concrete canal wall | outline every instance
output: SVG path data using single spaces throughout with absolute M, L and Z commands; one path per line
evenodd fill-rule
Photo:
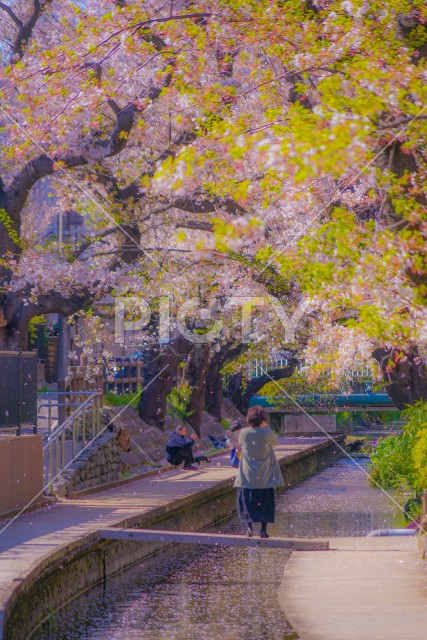
M 3 633 L 1 637 L 5 640 L 28 640 L 35 628 L 57 610 L 85 591 L 134 564 L 143 561 L 145 570 L 149 569 L 148 559 L 164 551 L 169 546 L 162 543 L 143 543 L 99 540 L 97 530 L 66 544 L 62 545 L 29 569 L 27 574 L 19 577 L 2 612 L 3 622 Z M 111 523 L 110 526 L 196 531 L 200 531 L 225 519 L 235 512 L 235 502 L 234 477 L 230 477 L 211 486 L 136 516 Z M 342 452 L 333 442 L 324 440 L 295 453 L 290 452 L 279 460 L 282 469 L 285 486 L 289 486 L 311 475 L 341 456 Z M 342 445 L 344 436 L 336 436 L 336 440 Z

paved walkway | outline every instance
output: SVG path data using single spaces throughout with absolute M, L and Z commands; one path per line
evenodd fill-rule
M 2 612 L 16 584 L 33 569 L 62 547 L 100 529 L 116 525 L 124 520 L 200 492 L 234 476 L 236 471 L 229 464 L 229 454 L 212 459 L 211 463 L 195 471 L 173 470 L 75 500 L 62 500 L 55 504 L 21 516 L 2 532 L 8 521 L 0 519 L 0 638 L 2 625 Z M 279 459 L 311 447 L 325 438 L 305 439 L 287 439 L 287 444 L 280 443 L 275 450 Z
M 419 559 L 416 537 L 380 537 L 376 538 L 329 538 L 331 551 L 294 552 L 287 564 L 279 595 L 280 603 L 287 619 L 303 640 L 425 640 L 427 636 L 427 564 Z

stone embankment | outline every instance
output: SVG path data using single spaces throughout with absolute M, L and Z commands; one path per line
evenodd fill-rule
M 122 476 L 122 466 L 121 454 L 122 450 L 117 441 L 117 437 L 115 433 L 107 432 L 98 437 L 96 441 L 85 450 L 78 458 L 62 475 L 60 480 L 54 483 L 54 491 L 57 496 L 66 497 L 77 492 L 112 483 L 120 480 Z

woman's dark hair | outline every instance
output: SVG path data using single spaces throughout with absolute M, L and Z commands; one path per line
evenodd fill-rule
M 252 406 L 248 411 L 246 418 L 246 420 L 249 426 L 258 427 L 264 422 L 268 422 L 268 417 L 266 411 L 260 406 Z
M 236 419 L 231 422 L 229 429 L 232 432 L 236 431 L 236 430 L 244 428 L 244 425 L 240 420 Z

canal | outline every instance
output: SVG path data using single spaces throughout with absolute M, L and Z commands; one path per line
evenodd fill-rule
M 33 640 L 187 640 L 197 638 L 208 640 L 295 640 L 299 637 L 289 626 L 277 600 L 277 594 L 289 552 L 284 550 L 266 550 L 246 548 L 214 548 L 189 546 L 175 548 L 148 563 L 136 565 L 77 599 L 51 617 L 33 636 Z M 342 459 L 278 496 L 276 524 L 270 526 L 271 535 L 295 537 L 363 536 L 373 529 L 403 526 L 402 514 L 385 494 L 370 487 L 364 473 L 348 459 Z M 232 518 L 214 530 L 238 533 L 242 531 L 237 518 Z M 357 461 L 366 469 L 366 460 Z

